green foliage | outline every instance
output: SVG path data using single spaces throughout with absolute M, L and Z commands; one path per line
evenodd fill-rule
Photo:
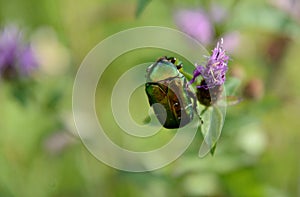
M 137 7 L 135 12 L 135 16 L 138 17 L 140 16 L 145 9 L 147 5 L 152 1 L 150 0 L 137 0 Z
M 42 27 L 50 28 L 57 34 L 55 39 L 61 46 L 56 46 L 48 34 L 43 42 L 50 48 L 38 48 L 46 54 L 48 66 L 42 65 L 33 76 L 33 81 L 11 82 L 0 80 L 0 196 L 14 197 L 91 196 L 135 196 L 139 197 L 158 196 L 249 196 L 270 197 L 299 196 L 299 141 L 300 137 L 299 126 L 300 87 L 299 68 L 300 33 L 299 18 L 281 7 L 260 1 L 237 1 L 227 0 L 222 2 L 228 12 L 225 20 L 215 25 L 217 31 L 214 40 L 231 31 L 238 31 L 241 35 L 240 45 L 230 56 L 229 71 L 233 76 L 228 76 L 225 86 L 227 97 L 232 95 L 244 99 L 237 104 L 227 107 L 226 118 L 222 105 L 208 108 L 202 115 L 203 123 L 192 144 L 182 156 L 168 166 L 151 172 L 141 173 L 129 173 L 116 170 L 100 162 L 91 155 L 81 142 L 77 134 L 72 117 L 72 91 L 75 73 L 86 54 L 100 41 L 112 34 L 128 28 L 146 25 L 158 25 L 176 28 L 172 13 L 181 8 L 202 8 L 208 13 L 211 5 L 209 1 L 202 2 L 188 1 L 158 1 L 140 0 L 120 1 L 96 0 L 75 2 L 70 0 L 55 1 L 51 0 L 38 1 L 0 0 L 0 21 L 1 27 L 11 22 L 20 25 L 28 39 L 36 40 L 36 32 Z M 175 132 L 163 129 L 148 140 L 135 138 L 124 133 L 116 123 L 111 111 L 110 98 L 113 86 L 121 75 L 134 65 L 146 62 L 152 62 L 162 55 L 173 56 L 179 55 L 166 50 L 147 48 L 126 53 L 116 59 L 109 67 L 99 81 L 95 98 L 95 105 L 99 120 L 109 132 L 107 134 L 115 143 L 130 150 L 151 150 L 162 146 L 174 137 Z M 136 89 L 129 108 L 133 118 L 141 125 L 148 112 L 147 98 L 144 94 L 144 88 Z M 253 99 L 244 95 L 245 88 L 253 78 L 260 80 L 264 86 L 261 98 Z M 203 153 L 212 152 L 202 159 L 198 157 L 199 149 L 204 139 Z M 181 56 L 187 72 L 191 73 L 194 67 Z M 62 66 L 68 68 L 63 71 Z

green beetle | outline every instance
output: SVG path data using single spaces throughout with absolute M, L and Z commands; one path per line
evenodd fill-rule
M 145 90 L 148 97 L 149 103 L 153 108 L 156 116 L 162 125 L 166 128 L 170 129 L 182 127 L 189 123 L 193 119 L 195 106 L 196 106 L 195 95 L 189 88 L 186 78 L 178 71 L 182 66 L 181 62 L 177 61 L 177 59 L 173 57 L 169 58 L 165 57 L 161 57 L 153 64 L 148 67 L 146 73 L 146 79 Z M 159 105 L 153 105 L 155 104 L 161 104 Z

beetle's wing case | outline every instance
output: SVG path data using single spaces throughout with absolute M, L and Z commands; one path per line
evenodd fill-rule
M 184 76 L 180 76 L 175 79 L 170 81 L 168 95 L 170 108 L 171 108 L 175 117 L 178 122 L 178 126 L 182 127 L 183 126 L 189 123 L 193 118 L 193 105 L 188 93 L 187 92 L 186 86 L 187 82 Z
M 189 123 L 193 118 L 193 107 L 191 99 L 189 96 L 189 90 L 187 86 L 187 81 L 185 77 L 178 71 L 177 67 L 165 58 L 160 58 L 157 62 L 153 64 L 148 67 L 146 76 L 147 80 L 145 87 L 146 92 L 149 100 L 149 104 L 153 107 L 155 113 L 161 124 L 166 128 L 178 128 L 183 126 Z M 161 105 L 153 105 L 156 103 Z
M 146 92 L 149 100 L 149 104 L 154 107 L 153 108 L 156 116 L 162 125 L 166 128 L 178 128 L 179 126 L 179 122 L 174 115 L 173 111 L 170 105 L 169 98 L 170 91 L 168 88 L 167 84 L 157 83 L 147 83 L 146 86 Z

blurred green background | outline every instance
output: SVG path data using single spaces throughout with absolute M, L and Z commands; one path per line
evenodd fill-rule
M 299 155 L 300 133 L 299 111 L 300 107 L 300 55 L 300 3 L 296 0 L 241 1 L 237 0 L 213 1 L 193 1 L 165 0 L 161 1 L 133 0 L 98 0 L 82 1 L 60 0 L 12 0 L 8 1 L 0 0 L 0 21 L 1 29 L 10 24 L 17 25 L 22 31 L 26 41 L 31 43 L 37 55 L 39 66 L 28 81 L 23 81 L 18 85 L 12 80 L 0 80 L 0 196 L 6 197 L 49 196 L 53 197 L 100 196 L 162 196 L 265 197 L 300 196 L 300 159 Z M 72 117 L 72 86 L 77 70 L 83 59 L 94 46 L 110 35 L 129 28 L 148 25 L 157 25 L 182 30 L 177 24 L 174 15 L 182 9 L 191 10 L 200 9 L 207 14 L 213 28 L 212 39 L 206 44 L 209 51 L 223 35 L 225 43 L 234 44 L 229 52 L 230 57 L 228 77 L 236 77 L 242 81 L 235 95 L 243 97 L 243 102 L 228 108 L 224 128 L 215 155 L 200 159 L 197 155 L 202 140 L 200 135 L 180 158 L 162 169 L 145 173 L 131 173 L 116 170 L 100 162 L 87 151 L 77 136 Z M 125 54 L 116 59 L 105 72 L 99 83 L 96 98 L 96 103 L 99 119 L 110 132 L 109 136 L 119 144 L 131 149 L 148 150 L 159 147 L 172 137 L 169 130 L 159 133 L 155 140 L 129 142 L 113 119 L 109 102 L 114 83 L 128 69 L 139 63 L 155 61 L 160 56 L 173 54 L 167 51 L 152 49 L 142 49 Z M 134 93 L 130 110 L 134 119 L 141 123 L 144 117 L 138 114 L 147 114 L 147 100 L 142 87 Z M 220 20 L 214 20 L 214 15 L 225 13 Z M 182 61 L 190 68 L 189 62 Z

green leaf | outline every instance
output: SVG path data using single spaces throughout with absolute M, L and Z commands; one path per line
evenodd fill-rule
M 16 79 L 16 80 L 11 82 L 11 93 L 14 98 L 15 99 L 24 107 L 26 107 L 27 106 L 29 101 L 33 99 L 33 88 L 35 84 L 35 82 L 29 79 L 30 80 L 24 80 Z
M 201 126 L 201 130 L 202 134 L 204 137 L 204 139 L 199 151 L 199 157 L 203 157 L 209 153 L 209 152 L 213 155 L 215 151 L 218 139 L 219 139 L 224 123 L 226 112 L 226 106 L 215 104 L 215 105 L 208 107 L 206 111 L 202 114 L 203 123 Z
M 229 79 L 228 77 L 225 83 L 226 95 L 234 95 L 237 91 L 238 88 L 241 84 L 241 80 L 237 78 L 233 77 L 230 77 Z
M 225 89 L 226 95 L 229 95 L 226 98 L 226 105 L 229 106 L 234 105 L 240 103 L 243 99 L 241 97 L 237 96 L 235 96 L 238 89 L 241 84 L 241 80 L 237 78 L 231 77 L 232 78 L 228 78 L 225 83 Z
M 56 91 L 51 92 L 47 98 L 46 104 L 46 108 L 52 110 L 53 110 L 57 107 L 63 96 L 63 93 L 59 90 L 54 90 Z
M 213 156 L 215 152 L 217 145 L 217 141 L 212 148 L 210 150 L 211 155 Z
M 138 0 L 137 4 L 137 8 L 135 14 L 136 18 L 138 18 L 144 10 L 148 4 L 149 4 L 151 0 Z

